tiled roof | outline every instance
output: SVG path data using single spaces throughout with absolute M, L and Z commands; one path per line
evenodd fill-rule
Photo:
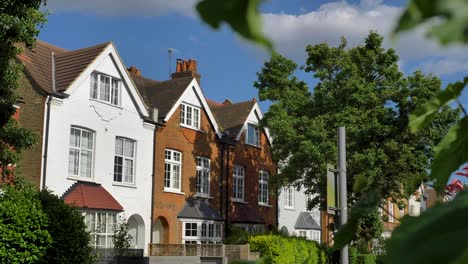
M 265 223 L 264 219 L 261 216 L 257 211 L 255 211 L 257 210 L 248 204 L 236 204 L 235 207 L 234 211 L 231 217 L 231 221 L 233 222 L 242 223 Z
M 178 219 L 179 218 L 200 219 L 218 221 L 223 221 L 223 219 L 209 204 L 204 201 L 189 199 L 183 209 L 182 209 L 178 215 Z
M 221 104 L 210 100 L 208 103 L 217 121 L 220 126 L 224 131 L 228 131 L 231 137 L 236 137 L 242 128 L 248 117 L 252 109 L 255 104 L 255 101 L 247 101 L 238 103 L 230 104 Z
M 119 203 L 105 188 L 98 184 L 87 182 L 82 182 L 78 181 L 71 186 L 64 194 L 62 197 L 65 203 L 76 206 L 80 208 L 106 210 L 123 211 L 123 207 Z
M 92 63 L 97 56 L 101 54 L 104 49 L 111 43 L 109 42 L 81 49 L 70 51 L 60 48 L 39 40 L 37 40 L 35 48 L 31 50 L 24 48 L 23 52 L 18 57 L 23 64 L 27 74 L 34 80 L 39 87 L 41 89 L 48 94 L 54 93 L 52 85 L 52 57 L 51 53 L 55 52 L 56 84 L 56 92 L 64 92 L 76 78 L 85 70 L 88 65 Z
M 169 112 L 180 97 L 186 89 L 193 79 L 192 77 L 183 77 L 160 82 L 155 81 L 144 77 L 139 75 L 131 74 L 131 76 L 140 93 L 143 97 L 146 103 L 151 106 L 158 109 L 158 119 L 164 119 Z
M 311 229 L 318 230 L 322 229 L 320 227 L 310 214 L 310 213 L 305 212 L 301 212 L 298 218 L 294 227 L 296 229 L 303 229 L 307 230 Z

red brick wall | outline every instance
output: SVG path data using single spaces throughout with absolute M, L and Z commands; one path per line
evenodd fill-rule
M 276 217 L 277 197 L 273 195 L 276 192 L 274 184 L 269 183 L 269 203 L 271 207 L 262 206 L 258 204 L 259 186 L 259 174 L 260 170 L 264 170 L 268 172 L 271 177 L 276 174 L 276 164 L 272 159 L 272 157 L 269 144 L 265 133 L 261 133 L 261 147 L 256 147 L 245 143 L 245 132 L 241 136 L 239 141 L 230 154 L 228 178 L 229 180 L 229 194 L 230 200 L 233 196 L 233 165 L 239 165 L 243 166 L 245 170 L 244 199 L 247 203 L 255 208 L 265 221 L 267 227 L 271 225 L 276 229 L 277 228 Z M 234 212 L 235 208 L 238 203 L 230 201 L 230 216 Z
M 167 122 L 165 127 L 158 128 L 156 135 L 155 169 L 154 188 L 154 220 L 163 217 L 167 220 L 169 233 L 167 237 L 168 241 L 162 241 L 162 243 L 181 243 L 182 231 L 182 226 L 177 218 L 178 214 L 186 204 L 186 199 L 194 195 L 196 191 L 196 156 L 206 157 L 211 159 L 210 182 L 210 193 L 213 198 L 208 200 L 212 207 L 218 210 L 219 206 L 219 189 L 220 153 L 217 142 L 217 136 L 210 123 L 205 111 L 202 111 L 201 118 L 201 128 L 202 132 L 186 128 L 180 126 L 180 110 L 178 109 Z M 181 190 L 185 195 L 164 192 L 165 149 L 179 150 L 182 154 L 182 161 Z
M 30 180 L 39 187 L 40 183 L 42 152 L 44 117 L 44 110 L 46 97 L 40 94 L 37 87 L 26 77 L 22 76 L 19 83 L 19 87 L 17 91 L 25 103 L 21 105 L 21 114 L 19 118 L 19 124 L 23 127 L 30 129 L 38 135 L 36 143 L 31 149 L 23 151 L 22 156 L 22 161 L 18 168 L 18 174 Z

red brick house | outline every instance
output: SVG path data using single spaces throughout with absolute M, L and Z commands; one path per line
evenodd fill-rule
M 141 76 L 139 71 L 133 67 L 129 68 L 129 72 L 148 105 L 155 109 L 154 114 L 161 124 L 155 132 L 153 202 L 153 225 L 152 242 L 169 244 L 187 243 L 222 243 L 223 219 L 219 213 L 220 200 L 219 191 L 219 155 L 218 142 L 221 137 L 221 133 L 199 85 L 199 76 L 196 71 L 196 61 L 189 61 L 178 61 L 177 67 L 178 71 L 172 75 L 172 79 L 162 82 L 158 82 Z
M 224 136 L 221 142 L 225 164 L 222 172 L 228 183 L 223 195 L 224 208 L 229 208 L 223 211 L 227 224 L 244 228 L 250 232 L 260 232 L 277 229 L 277 197 L 273 195 L 276 187 L 270 182 L 271 176 L 276 175 L 276 164 L 272 159 L 270 149 L 272 140 L 268 130 L 258 127 L 262 116 L 257 100 L 254 100 L 237 103 L 233 103 L 227 100 L 222 104 L 210 101 L 210 105 L 220 125 L 224 132 Z

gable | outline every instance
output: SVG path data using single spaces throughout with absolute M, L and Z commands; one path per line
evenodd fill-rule
M 165 117 L 164 120 L 166 122 L 170 119 L 175 112 L 180 106 L 181 103 L 185 103 L 202 108 L 204 109 L 208 117 L 208 119 L 215 131 L 219 138 L 223 137 L 222 136 L 220 130 L 212 112 L 208 105 L 205 97 L 198 83 L 194 77 L 189 85 L 185 89 L 185 90 L 181 95 Z
M 121 104 L 119 107 L 136 111 L 143 117 L 149 117 L 149 114 L 143 101 L 118 54 L 113 44 L 111 42 L 102 53 L 93 60 L 79 76 L 75 79 L 64 93 L 69 96 L 75 96 L 75 93 L 80 95 L 80 97 L 90 96 L 91 82 L 91 74 L 94 72 L 105 74 L 121 81 Z
M 243 132 L 246 132 L 248 124 L 253 124 L 258 125 L 260 121 L 263 117 L 263 115 L 258 105 L 258 103 L 255 103 L 245 121 L 242 128 L 239 132 L 236 137 L 236 140 L 239 141 L 241 136 Z M 265 133 L 265 135 L 270 145 L 271 145 L 273 141 L 268 128 L 266 126 L 263 130 L 263 133 Z

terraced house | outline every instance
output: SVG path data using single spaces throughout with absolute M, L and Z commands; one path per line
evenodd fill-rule
M 197 62 L 193 60 L 177 60 L 177 68 L 168 81 L 157 81 L 144 77 L 136 67 L 125 68 L 113 43 L 105 43 L 81 49 L 69 51 L 38 40 L 36 47 L 21 54 L 18 58 L 25 66 L 19 92 L 25 103 L 19 121 L 22 126 L 32 129 L 40 135 L 38 145 L 24 153 L 21 173 L 42 189 L 47 187 L 68 203 L 78 206 L 83 213 L 89 230 L 93 235 L 93 245 L 97 248 L 113 247 L 111 237 L 119 222 L 127 222 L 132 236 L 132 247 L 147 250 L 150 243 L 163 244 L 221 244 L 230 225 L 239 226 L 251 232 L 276 229 L 277 223 L 277 204 L 270 178 L 276 173 L 276 166 L 271 157 L 270 149 L 272 141 L 268 131 L 257 126 L 263 114 L 255 100 L 234 104 L 227 100 L 223 104 L 207 100 L 200 86 L 200 76 L 197 71 Z
M 33 50 L 25 50 L 19 57 L 25 68 L 19 91 L 25 103 L 19 121 L 22 126 L 32 129 L 40 135 L 38 143 L 35 147 L 24 153 L 21 174 L 35 182 L 41 189 L 48 188 L 67 202 L 81 208 L 89 229 L 93 236 L 93 245 L 98 248 L 112 247 L 111 237 L 118 221 L 126 221 L 133 236 L 132 246 L 144 249 L 150 241 L 152 176 L 153 162 L 152 148 L 154 137 L 155 124 L 151 119 L 142 99 L 121 60 L 113 43 L 106 43 L 77 50 L 69 51 L 38 40 Z

